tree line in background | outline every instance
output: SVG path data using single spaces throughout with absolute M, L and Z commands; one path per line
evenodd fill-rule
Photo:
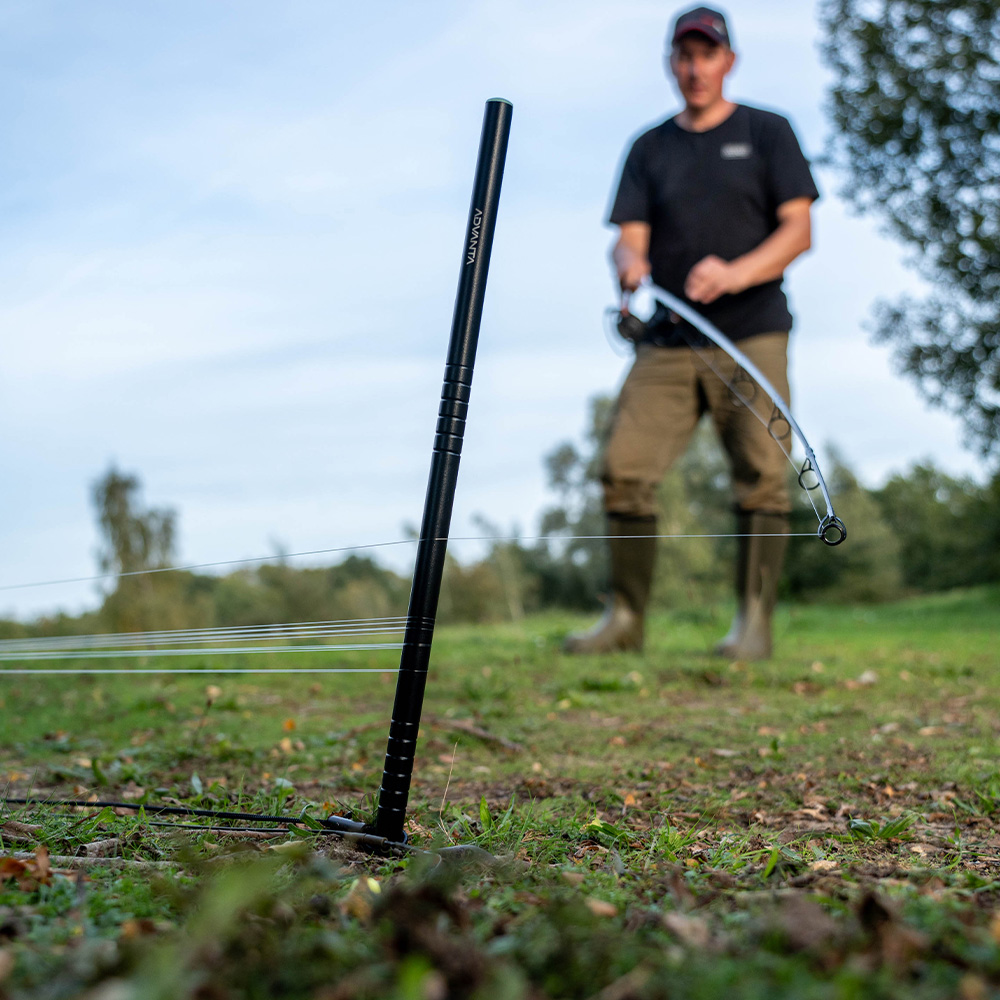
M 170 570 L 175 553 L 177 511 L 144 507 L 138 478 L 112 468 L 93 487 L 92 497 L 102 540 L 97 563 L 108 579 L 98 609 L 75 617 L 60 615 L 30 623 L 0 622 L 3 635 L 116 632 L 376 618 L 405 614 L 410 581 L 368 557 L 350 556 L 332 567 L 295 568 L 283 559 L 222 575 Z M 984 484 L 950 476 L 928 464 L 918 464 L 874 490 L 863 486 L 844 460 L 833 454 L 828 477 L 838 513 L 849 527 L 849 542 L 832 549 L 815 539 L 816 517 L 806 502 L 794 512 L 791 530 L 809 535 L 792 539 L 783 585 L 785 598 L 799 601 L 872 602 L 1000 580 L 1000 471 Z M 605 581 L 604 531 L 596 464 L 612 404 L 608 397 L 593 400 L 587 430 L 581 444 L 563 443 L 544 458 L 554 504 L 542 514 L 538 542 L 521 541 L 481 518 L 478 523 L 489 547 L 483 558 L 464 563 L 449 558 L 442 588 L 439 620 L 454 622 L 518 620 L 528 613 L 555 608 L 593 610 L 598 604 Z M 725 457 L 705 422 L 687 453 L 661 485 L 659 531 L 668 536 L 659 543 L 655 600 L 663 607 L 684 608 L 697 617 L 727 599 L 733 555 L 732 518 Z

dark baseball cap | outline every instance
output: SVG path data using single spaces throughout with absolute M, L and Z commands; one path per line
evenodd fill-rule
M 700 33 L 716 44 L 723 45 L 731 48 L 730 36 L 724 15 L 716 10 L 702 6 L 694 8 L 679 15 L 675 21 L 672 37 L 671 45 L 675 45 L 685 36 L 693 32 Z

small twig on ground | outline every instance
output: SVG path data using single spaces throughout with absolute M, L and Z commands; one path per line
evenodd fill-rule
M 210 687 L 206 700 L 204 711 L 201 718 L 196 726 L 192 730 L 190 745 L 190 749 L 193 750 L 197 743 L 198 738 L 202 732 L 208 720 L 209 714 L 213 706 L 216 696 Z
M 0 835 L 5 840 L 16 842 L 34 842 L 37 838 L 37 834 L 43 828 L 38 825 L 28 824 L 13 820 L 5 820 L 0 828 Z
M 448 777 L 439 808 L 439 824 L 444 830 L 443 812 L 446 802 L 454 767 L 455 759 L 457 755 L 458 740 L 454 745 Z
M 182 867 L 174 862 L 146 861 L 120 858 L 82 857 L 50 855 L 48 859 L 51 866 L 55 868 L 72 869 L 83 869 L 97 867 L 105 867 L 126 869 L 142 871 L 147 870 L 168 870 Z M 9 856 L 21 861 L 34 859 L 36 854 L 29 852 L 16 852 Z
M 470 735 L 488 743 L 494 743 L 512 752 L 518 752 L 523 750 L 523 746 L 506 738 L 492 733 L 470 722 L 459 720 L 449 720 L 438 718 L 434 718 L 428 721 L 432 728 L 448 731 L 455 731 Z
M 82 856 L 94 858 L 103 858 L 114 856 L 120 846 L 120 842 L 117 837 L 90 842 L 81 846 Z

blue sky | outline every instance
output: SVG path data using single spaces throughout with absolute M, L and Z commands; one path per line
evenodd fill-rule
M 514 118 L 454 523 L 455 534 L 475 534 L 473 514 L 531 533 L 546 497 L 541 455 L 582 429 L 589 396 L 614 390 L 626 367 L 602 333 L 601 311 L 614 300 L 603 215 L 628 137 L 677 109 L 660 61 L 671 6 L 630 0 L 403 2 L 168 2 L 0 0 L 0 115 L 6 136 L 0 156 L 0 317 L 4 362 L 0 367 L 0 586 L 94 573 L 96 537 L 88 490 L 111 462 L 142 477 L 147 502 L 179 509 L 180 561 L 194 563 L 394 540 L 419 520 L 484 100 L 499 95 L 514 102 Z M 816 211 L 814 251 L 790 270 L 788 286 L 797 320 L 793 358 L 793 406 L 814 446 L 833 441 L 869 484 L 926 456 L 953 473 L 976 470 L 953 419 L 925 407 L 862 328 L 874 299 L 920 288 L 872 222 L 850 217 L 835 194 L 841 179 L 818 168 L 824 198 Z M 728 4 L 740 59 L 730 96 L 789 113 L 810 157 L 822 152 L 826 131 L 815 10 L 798 0 Z M 94 584 L 0 591 L 0 613 L 32 614 L 94 603 Z

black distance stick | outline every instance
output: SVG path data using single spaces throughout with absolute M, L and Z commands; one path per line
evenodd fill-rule
M 468 221 L 428 483 L 416 559 L 376 820 L 369 832 L 397 844 L 405 839 L 404 824 L 442 577 L 468 407 L 513 106 L 504 99 L 487 100 Z

